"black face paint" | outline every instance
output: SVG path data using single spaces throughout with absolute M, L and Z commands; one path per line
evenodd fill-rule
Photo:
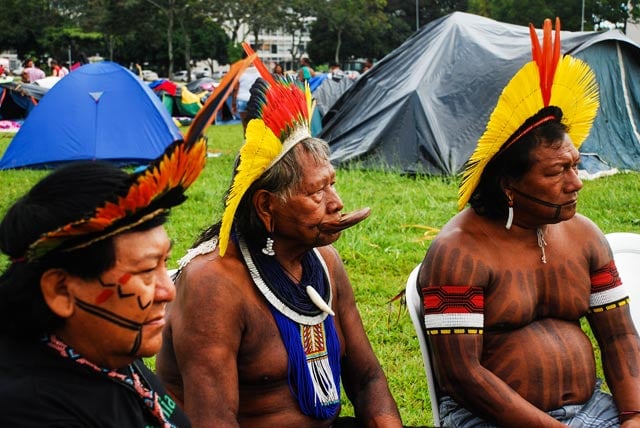
M 115 324 L 123 328 L 137 332 L 135 340 L 131 350 L 129 353 L 130 356 L 135 356 L 141 345 L 142 331 L 143 324 L 125 318 L 108 310 L 88 303 L 76 298 L 75 300 L 79 308 L 93 315 Z
M 523 197 L 541 205 L 553 208 L 556 210 L 552 220 L 558 220 L 560 216 L 562 208 L 570 206 L 576 203 L 572 202 L 564 204 L 556 204 L 539 199 L 520 191 L 514 187 L 510 187 L 514 192 Z

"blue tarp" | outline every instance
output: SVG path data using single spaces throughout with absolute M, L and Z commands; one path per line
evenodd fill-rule
M 60 163 L 78 160 L 106 160 L 122 164 L 143 164 L 159 156 L 170 143 L 183 137 L 166 109 L 150 88 L 130 71 L 115 63 L 101 62 L 82 66 L 63 78 L 43 96 L 40 102 L 31 112 L 10 144 L 0 162 L 0 169 L 27 167 L 50 167 Z

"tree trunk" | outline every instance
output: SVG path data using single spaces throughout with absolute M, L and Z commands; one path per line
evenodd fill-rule
M 341 39 L 342 29 L 338 29 L 337 32 L 337 40 L 335 53 L 335 57 L 334 59 L 336 63 L 340 64 L 340 57 Z
M 175 3 L 171 1 L 171 6 L 167 10 L 168 25 L 167 26 L 167 43 L 168 63 L 169 61 L 168 70 L 168 75 L 171 76 L 173 75 L 173 38 L 174 16 L 174 7 Z

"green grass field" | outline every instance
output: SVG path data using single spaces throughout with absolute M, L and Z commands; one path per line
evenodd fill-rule
M 456 213 L 457 183 L 455 179 L 432 177 L 408 177 L 392 172 L 339 169 L 337 173 L 337 186 L 347 211 L 367 206 L 372 207 L 372 214 L 366 221 L 346 231 L 336 245 L 341 253 L 350 276 L 364 324 L 375 351 L 388 377 L 391 390 L 395 397 L 406 425 L 426 425 L 432 422 L 426 382 L 417 340 L 408 313 L 397 303 L 389 304 L 390 299 L 401 291 L 412 268 L 421 261 L 435 233 Z M 204 227 L 218 220 L 222 211 L 222 196 L 230 182 L 233 160 L 242 142 L 241 125 L 212 126 L 209 130 L 209 151 L 212 155 L 203 174 L 188 192 L 189 200 L 173 212 L 167 228 L 174 241 L 173 261 L 174 265 Z M 640 173 L 622 173 L 617 175 L 586 182 L 581 193 L 579 211 L 593 219 L 605 233 L 617 231 L 640 232 Z M 4 213 L 8 206 L 47 171 L 0 171 L 0 212 Z M 12 136 L 0 135 L 0 152 L 4 151 Z M 349 404 L 345 404 L 344 414 L 354 414 Z M 1 258 L 0 263 L 6 263 L 6 258 Z

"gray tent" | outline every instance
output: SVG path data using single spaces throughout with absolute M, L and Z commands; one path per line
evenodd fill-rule
M 531 47 L 528 27 L 507 24 L 470 14 L 457 12 L 430 23 L 379 62 L 342 95 L 323 119 L 323 127 L 320 137 L 330 142 L 333 162 L 339 165 L 355 162 L 361 167 L 370 168 L 384 167 L 409 173 L 426 173 L 436 175 L 453 175 L 460 172 L 482 133 L 502 89 L 522 65 L 531 60 Z M 613 167 L 640 170 L 640 47 L 618 31 L 600 32 L 561 32 L 562 50 L 588 62 L 595 71 L 600 88 L 601 106 L 593 130 L 580 150 L 585 153 L 595 153 Z

